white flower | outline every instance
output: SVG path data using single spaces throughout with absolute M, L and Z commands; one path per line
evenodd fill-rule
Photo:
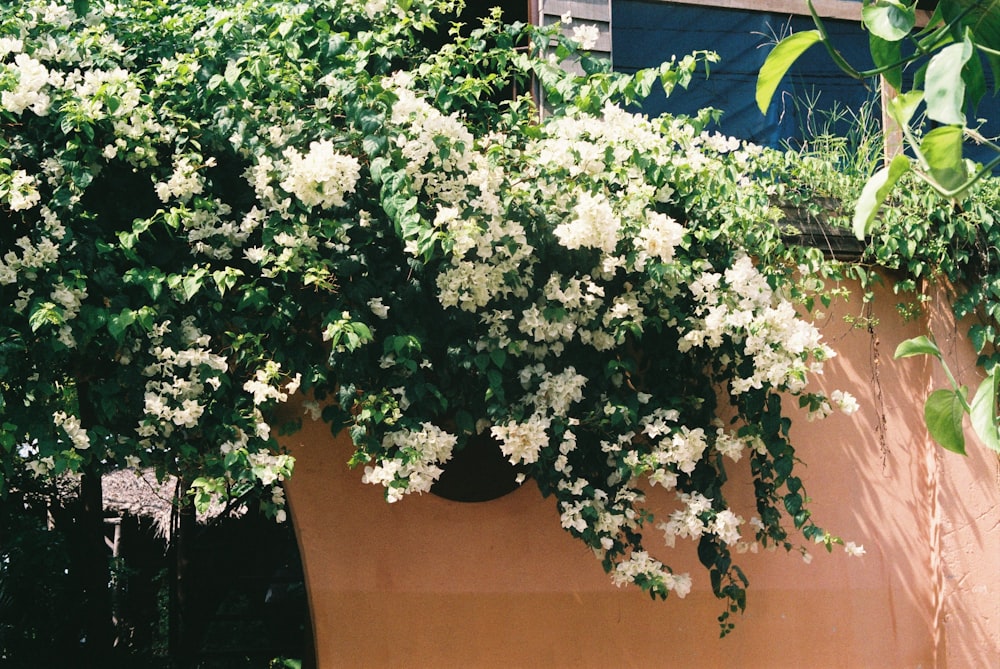
M 58 411 L 53 414 L 53 420 L 56 425 L 62 428 L 72 442 L 74 447 L 80 450 L 85 450 L 89 448 L 91 444 L 86 430 L 82 428 L 80 420 L 76 416 L 68 415 L 64 412 Z
M 859 409 L 859 405 L 856 399 L 850 393 L 839 390 L 834 390 L 831 394 L 830 399 L 840 410 L 849 415 L 855 412 Z
M 285 169 L 286 177 L 280 184 L 282 188 L 293 194 L 306 206 L 310 208 L 318 205 L 324 208 L 338 207 L 346 205 L 345 195 L 354 192 L 357 182 L 360 177 L 360 163 L 355 157 L 336 152 L 330 139 L 311 142 L 308 153 L 303 155 L 291 146 L 282 153 L 286 161 Z
M 854 557 L 859 557 L 864 556 L 866 552 L 863 546 L 859 545 L 854 542 L 847 542 L 844 547 L 847 554 Z
M 524 463 L 532 463 L 537 461 L 541 449 L 548 443 L 549 437 L 547 433 L 551 420 L 538 415 L 534 415 L 524 422 L 518 423 L 513 421 L 501 426 L 493 426 L 490 434 L 501 442 L 501 450 L 513 464 Z
M 678 574 L 668 573 L 664 575 L 664 580 L 667 588 L 675 593 L 678 597 L 683 599 L 690 593 L 692 586 L 692 579 L 689 573 Z
M 31 470 L 34 477 L 43 476 L 52 470 L 55 466 L 53 457 L 49 456 L 38 460 L 33 460 L 25 463 L 26 467 Z
M 725 432 L 722 428 L 718 428 L 716 438 L 715 447 L 721 454 L 730 458 L 737 463 L 742 457 L 743 450 L 746 445 L 744 441 L 738 437 Z
M 661 262 L 669 262 L 673 259 L 676 247 L 683 241 L 684 227 L 671 218 L 657 212 L 647 212 L 647 224 L 642 228 L 636 241 L 636 246 L 642 253 L 644 257 L 657 258 Z
M 661 579 L 667 584 L 669 573 L 664 570 L 663 564 L 652 558 L 646 551 L 636 551 L 631 554 L 629 559 L 618 564 L 612 574 L 613 582 L 620 587 L 629 583 L 634 583 L 637 577 L 643 576 L 650 580 Z M 676 581 L 672 580 L 668 583 L 677 586 Z M 687 595 L 687 591 L 683 589 L 683 584 L 681 584 L 683 593 Z
M 615 252 L 621 227 L 621 221 L 616 215 L 607 199 L 602 195 L 594 196 L 588 193 L 582 193 L 572 212 L 574 218 L 557 226 L 553 232 L 565 248 L 576 249 L 583 247 L 600 249 L 609 255 Z
M 363 7 L 366 15 L 369 19 L 374 20 L 380 13 L 384 12 L 387 6 L 387 0 L 368 0 Z
M 732 545 L 741 540 L 739 528 L 743 522 L 743 518 L 738 516 L 728 509 L 718 513 L 709 526 L 709 530 L 728 545 Z
M 201 161 L 201 156 L 174 156 L 173 171 L 168 181 L 156 183 L 155 189 L 158 197 L 164 203 L 175 197 L 179 202 L 186 203 L 195 195 L 202 193 L 205 185 L 204 178 L 199 174 L 198 165 Z
M 397 453 L 398 457 L 383 457 L 373 466 L 366 467 L 362 482 L 384 486 L 387 501 L 391 503 L 398 501 L 406 494 L 415 492 L 419 493 L 428 492 L 443 471 L 439 465 L 451 459 L 457 437 L 428 422 L 423 422 L 418 430 L 403 429 L 384 435 L 381 446 L 387 453 Z
M 367 304 L 369 308 L 375 316 L 381 319 L 385 319 L 388 317 L 389 307 L 383 304 L 381 297 L 376 297 L 369 300 Z
M 18 75 L 18 83 L 14 90 L 3 91 L 0 95 L 0 106 L 17 115 L 21 115 L 29 107 L 37 116 L 44 116 L 48 113 L 50 102 L 49 95 L 41 91 L 49 84 L 50 74 L 42 63 L 24 53 L 18 53 L 14 60 L 15 70 Z
M 592 24 L 573 26 L 573 39 L 579 43 L 582 50 L 590 50 L 595 47 L 600 36 L 600 32 L 597 26 Z
M 9 37 L 0 38 L 0 58 L 3 58 L 10 53 L 20 53 L 23 49 L 23 40 Z
M 12 211 L 26 210 L 35 206 L 40 200 L 40 194 L 37 188 L 38 182 L 34 176 L 28 175 L 25 170 L 14 170 L 12 173 L 11 183 L 9 189 L 9 203 Z
M 573 21 L 572 17 L 572 13 L 570 11 L 566 11 L 566 12 L 562 14 L 560 18 L 560 22 L 564 25 L 570 25 Z

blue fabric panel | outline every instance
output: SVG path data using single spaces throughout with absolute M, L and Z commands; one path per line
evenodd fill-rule
M 677 114 L 692 114 L 701 108 L 711 106 L 724 112 L 719 128 L 722 132 L 772 146 L 778 146 L 782 141 L 799 139 L 807 119 L 799 101 L 810 97 L 815 109 L 829 109 L 837 105 L 858 109 L 867 99 L 877 98 L 877 91 L 868 91 L 863 84 L 844 75 L 821 46 L 815 46 L 803 56 L 779 90 L 766 117 L 761 114 L 754 101 L 757 73 L 776 37 L 813 28 L 810 18 L 742 10 L 709 8 L 625 0 L 612 2 L 613 58 L 616 71 L 630 72 L 699 50 L 710 50 L 718 52 L 723 61 L 711 66 L 709 79 L 695 79 L 689 90 L 678 89 L 667 99 L 660 90 L 655 92 L 643 107 L 644 112 L 654 116 L 667 111 Z M 870 67 L 867 37 L 857 22 L 829 21 L 828 30 L 847 58 L 858 67 Z
M 835 108 L 857 110 L 867 101 L 878 102 L 878 93 L 840 71 L 822 46 L 814 46 L 801 57 L 779 89 L 766 116 L 762 115 L 755 105 L 756 75 L 776 37 L 815 28 L 810 17 L 731 9 L 698 7 L 632 0 L 612 0 L 613 59 L 615 70 L 630 72 L 699 50 L 711 50 L 719 53 L 723 61 L 712 66 L 708 80 L 696 79 L 689 90 L 678 89 L 668 98 L 658 89 L 641 109 L 653 117 L 661 113 L 692 114 L 703 107 L 714 107 L 724 112 L 719 131 L 769 146 L 796 145 L 804 138 L 803 128 L 823 124 L 824 112 Z M 856 21 L 827 20 L 827 29 L 843 56 L 859 70 L 871 67 L 867 35 Z M 986 120 L 981 131 L 988 137 L 1000 136 L 1000 98 L 993 93 L 995 73 L 986 65 L 987 93 L 981 102 L 974 118 Z M 967 155 L 983 163 L 996 155 L 991 151 L 969 147 Z M 831 128 L 834 132 L 846 132 L 847 123 Z M 813 118 L 807 116 L 811 106 Z

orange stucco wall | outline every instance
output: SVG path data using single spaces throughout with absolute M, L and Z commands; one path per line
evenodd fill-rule
M 868 549 L 863 559 L 818 550 L 809 565 L 797 554 L 771 553 L 738 556 L 751 582 L 747 611 L 731 635 L 720 641 L 716 617 L 721 611 L 691 545 L 662 550 L 657 557 L 696 578 L 694 589 L 685 600 L 652 601 L 634 588 L 616 589 L 587 549 L 561 530 L 557 510 L 530 482 L 509 496 L 480 504 L 464 504 L 426 495 L 387 505 L 379 488 L 360 483 L 360 472 L 345 468 L 351 445 L 330 436 L 327 426 L 313 422 L 285 441 L 297 458 L 296 472 L 287 486 L 308 585 L 319 667 L 742 667 L 847 667 L 1000 667 L 1000 484 L 996 457 L 972 443 L 968 459 L 946 453 L 928 442 L 922 423 L 922 401 L 929 388 L 941 382 L 934 367 L 923 359 L 891 360 L 897 342 L 924 332 L 927 323 L 902 323 L 894 313 L 895 296 L 887 293 L 876 298 L 872 314 L 881 322 L 873 333 L 844 324 L 843 314 L 861 315 L 865 307 L 856 299 L 839 306 L 824 319 L 824 336 L 840 354 L 827 365 L 821 386 L 851 390 L 862 404 L 862 411 L 812 423 L 797 419 L 791 434 L 805 465 L 801 472 L 818 523 Z M 946 317 L 930 320 L 950 340 L 962 374 L 972 378 L 971 356 Z M 730 502 L 751 516 L 752 491 L 748 474 L 737 465 Z

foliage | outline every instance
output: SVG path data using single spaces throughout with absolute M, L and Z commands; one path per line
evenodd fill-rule
M 960 291 L 953 308 L 957 317 L 979 316 L 968 333 L 987 375 L 970 401 L 967 389 L 958 385 L 935 343 L 923 336 L 899 344 L 897 358 L 925 354 L 936 358 L 943 366 L 953 388 L 934 390 L 925 403 L 925 416 L 930 435 L 946 449 L 965 454 L 962 418 L 967 413 L 977 434 L 990 449 L 1000 452 L 996 410 L 1000 377 L 996 347 L 996 319 L 1000 312 L 1000 301 L 993 288 L 998 278 L 996 218 L 1000 207 L 1000 185 L 990 175 L 1000 163 L 1000 155 L 985 165 L 974 165 L 963 157 L 963 143 L 971 141 L 1000 153 L 1000 146 L 967 123 L 986 93 L 984 63 L 1000 75 L 1000 6 L 993 0 L 940 0 L 926 28 L 916 31 L 916 5 L 891 0 L 866 1 L 862 13 L 876 69 L 865 72 L 856 71 L 840 56 L 809 1 L 817 29 L 786 37 L 774 49 L 759 72 L 757 102 L 765 110 L 779 82 L 793 62 L 812 45 L 822 43 L 842 70 L 860 79 L 880 75 L 899 95 L 889 101 L 887 111 L 902 131 L 908 153 L 897 154 L 859 186 L 854 208 L 853 227 L 858 239 L 869 238 L 868 256 L 882 266 L 905 267 L 908 275 L 896 288 L 913 289 L 917 280 L 937 274 L 954 282 Z M 903 91 L 905 67 L 922 62 L 907 91 Z
M 815 416 L 858 406 L 847 393 L 816 394 L 806 384 L 833 353 L 791 300 L 808 299 L 820 254 L 785 247 L 772 174 L 788 157 L 702 131 L 709 116 L 651 120 L 621 111 L 661 84 L 686 86 L 708 56 L 696 55 L 628 76 L 615 73 L 553 27 L 503 26 L 496 18 L 432 51 L 424 44 L 455 4 L 445 1 L 295 3 L 246 0 L 224 7 L 202 0 L 71 3 L 28 2 L 0 9 L 2 260 L 0 264 L 0 483 L 26 468 L 38 477 L 142 465 L 189 480 L 195 504 L 255 497 L 279 521 L 285 516 L 281 482 L 294 463 L 276 444 L 272 410 L 295 392 L 307 393 L 306 416 L 350 431 L 365 481 L 384 487 L 388 501 L 428 490 L 449 458 L 475 434 L 490 434 L 557 504 L 563 527 L 590 547 L 617 584 L 636 584 L 655 597 L 687 594 L 692 580 L 653 557 L 649 529 L 696 542 L 715 594 L 729 602 L 721 624 L 745 606 L 746 579 L 732 553 L 775 545 L 798 551 L 791 530 L 827 548 L 844 543 L 812 522 L 781 396 L 792 395 Z M 747 521 L 726 503 L 726 482 L 735 462 L 750 469 L 756 495 L 755 515 Z M 676 493 L 677 509 L 657 524 L 645 504 L 646 490 L 656 484 Z M 528 90 L 534 79 L 549 106 L 543 121 Z M 577 59 L 586 75 L 570 75 L 559 65 Z
M 987 165 L 971 165 L 963 158 L 963 143 L 970 140 L 1000 153 L 1000 146 L 969 125 L 968 114 L 973 114 L 986 92 L 984 61 L 996 75 L 1000 73 L 1000 4 L 995 0 L 940 0 L 926 28 L 916 30 L 916 4 L 894 0 L 866 0 L 861 14 L 870 39 L 870 50 L 876 68 L 866 71 L 858 71 L 843 58 L 829 37 L 810 0 L 806 0 L 817 29 L 793 34 L 780 41 L 768 56 L 758 76 L 757 104 L 765 112 L 781 79 L 796 60 L 814 44 L 823 44 L 837 65 L 852 77 L 863 79 L 880 75 L 899 94 L 889 101 L 886 110 L 902 131 L 909 154 L 896 155 L 867 181 L 855 207 L 854 228 L 859 238 L 871 233 L 877 211 L 904 173 L 912 172 L 939 193 L 958 202 L 970 187 L 1000 164 L 1000 154 Z M 916 64 L 921 65 L 904 92 L 904 68 Z
M 85 606 L 78 594 L 74 581 L 76 574 L 69 569 L 72 562 L 70 549 L 62 537 L 54 537 L 46 526 L 47 504 L 55 501 L 57 493 L 50 484 L 42 484 L 29 493 L 12 494 L 0 504 L 0 536 L 4 537 L 0 550 L 0 662 L 5 666 L 27 666 L 26 658 L 32 658 L 30 663 L 56 663 L 67 654 L 66 649 L 72 647 L 80 630 L 69 623 Z

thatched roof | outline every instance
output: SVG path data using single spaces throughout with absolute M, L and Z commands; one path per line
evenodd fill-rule
M 114 471 L 104 474 L 102 478 L 104 513 L 120 516 L 128 515 L 152 520 L 159 535 L 170 541 L 175 496 L 177 492 L 177 478 L 169 475 L 159 482 L 153 469 L 136 470 L 132 469 Z M 198 521 L 205 524 L 227 512 L 225 505 L 213 503 L 206 514 L 198 514 Z M 245 509 L 241 508 L 228 510 L 229 515 L 240 515 Z
M 117 470 L 104 474 L 102 478 L 104 512 L 120 516 L 129 515 L 152 520 L 159 535 L 170 539 L 171 518 L 177 482 L 176 477 L 168 476 L 162 482 L 157 480 L 154 470 Z

